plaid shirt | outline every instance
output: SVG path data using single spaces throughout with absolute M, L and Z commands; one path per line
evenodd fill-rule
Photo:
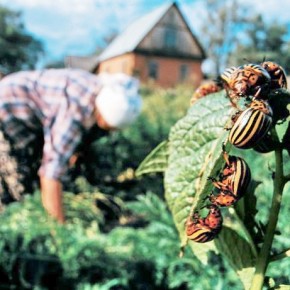
M 84 135 L 96 123 L 94 115 L 95 99 L 100 89 L 100 83 L 97 76 L 80 70 L 64 69 L 50 69 L 38 71 L 25 71 L 12 74 L 4 78 L 0 83 L 0 122 L 9 138 L 15 145 L 20 144 L 22 148 L 26 148 L 31 144 L 31 140 L 35 140 L 40 132 L 44 138 L 43 155 L 38 175 L 60 180 L 61 181 L 67 171 L 70 158 L 80 144 Z

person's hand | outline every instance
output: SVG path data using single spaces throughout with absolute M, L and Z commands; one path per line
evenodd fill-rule
M 62 199 L 62 187 L 61 183 L 57 180 L 52 179 L 44 177 L 40 177 L 42 203 L 45 209 L 50 216 L 56 219 L 59 223 L 64 223 L 65 221 L 63 210 Z

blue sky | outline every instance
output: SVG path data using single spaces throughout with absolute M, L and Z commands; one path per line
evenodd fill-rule
M 51 0 L 0 0 L 0 4 L 4 5 L 15 10 L 22 11 L 24 24 L 28 31 L 43 42 L 46 54 L 41 63 L 44 63 L 61 60 L 68 55 L 89 55 L 93 53 L 98 45 L 102 45 L 104 37 L 114 31 L 121 31 L 130 23 L 139 17 L 164 3 L 169 2 L 164 0 L 59 0 L 55 1 Z M 288 0 L 238 0 L 249 5 L 254 12 L 262 13 L 268 21 L 290 22 L 290 1 Z M 194 32 L 198 35 L 199 28 L 201 24 L 204 11 L 203 0 L 179 0 L 178 3 Z

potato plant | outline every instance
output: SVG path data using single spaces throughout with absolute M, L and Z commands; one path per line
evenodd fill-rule
M 164 176 L 165 199 L 171 212 L 180 237 L 181 257 L 185 246 L 189 246 L 197 258 L 205 264 L 209 263 L 206 255 L 211 251 L 218 253 L 228 260 L 240 279 L 245 289 L 260 290 L 265 284 L 269 287 L 290 287 L 280 284 L 267 274 L 267 268 L 271 264 L 290 255 L 289 245 L 284 249 L 274 243 L 277 238 L 290 233 L 284 228 L 280 229 L 277 227 L 283 192 L 288 191 L 287 183 L 290 179 L 289 155 L 290 151 L 290 125 L 289 121 L 290 93 L 285 87 L 270 89 L 267 94 L 267 99 L 273 111 L 273 121 L 267 135 L 266 145 L 274 144 L 269 153 L 265 153 L 261 149 L 258 153 L 252 148 L 237 148 L 230 143 L 228 138 L 230 131 L 225 129 L 233 126 L 233 117 L 237 110 L 237 105 L 244 108 L 250 107 L 247 98 L 236 98 L 244 100 L 233 101 L 226 86 L 226 90 L 207 94 L 192 104 L 186 115 L 179 120 L 171 129 L 168 138 L 158 145 L 144 160 L 140 165 L 137 171 L 138 176 L 155 172 L 162 172 Z M 253 177 L 243 197 L 233 205 L 221 208 L 223 219 L 222 229 L 212 241 L 201 243 L 190 240 L 186 234 L 186 220 L 197 212 L 202 216 L 206 216 L 205 208 L 209 203 L 208 197 L 214 189 L 212 178 L 217 178 L 225 165 L 225 160 L 223 154 L 223 146 L 230 155 L 243 156 L 251 168 Z M 266 196 L 271 196 L 273 201 L 267 199 L 267 210 L 261 205 Z M 251 100 L 255 99 L 252 95 Z

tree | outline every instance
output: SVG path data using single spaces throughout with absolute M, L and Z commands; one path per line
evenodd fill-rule
M 201 40 L 202 38 L 204 47 L 207 47 L 207 53 L 209 58 L 214 64 L 214 70 L 213 72 L 216 76 L 227 67 L 244 63 L 245 59 L 251 62 L 261 62 L 264 58 L 277 62 L 289 71 L 290 67 L 289 63 L 290 59 L 288 52 L 289 44 L 286 40 L 286 36 L 288 32 L 286 25 L 274 23 L 268 23 L 264 20 L 263 15 L 255 14 L 236 0 L 223 1 L 221 0 L 206 0 L 204 9 L 206 14 L 203 23 Z
M 0 70 L 5 73 L 10 73 L 18 70 L 25 69 L 32 69 L 35 65 L 43 51 L 42 43 L 27 33 L 21 19 L 21 13 L 19 12 L 13 11 L 0 5 Z
M 247 28 L 244 33 L 244 41 L 239 43 L 237 47 L 236 56 L 231 59 L 231 65 L 238 65 L 246 59 L 250 62 L 260 63 L 264 59 L 274 61 L 278 63 L 288 71 L 290 70 L 289 63 L 290 58 L 288 54 L 289 48 L 290 43 L 285 40 L 288 32 L 286 26 L 279 24 L 275 23 L 266 23 L 262 15 L 257 15 L 248 23 Z
M 202 31 L 203 46 L 207 48 L 208 57 L 214 62 L 214 73 L 218 76 L 223 68 L 228 65 L 229 59 L 232 51 L 234 51 L 238 41 L 237 31 L 243 28 L 246 22 L 247 22 L 245 17 L 246 13 L 244 13 L 245 8 L 239 4 L 234 0 L 226 1 L 228 2 L 217 0 L 205 0 L 205 10 L 204 8 L 206 14 L 203 22 Z

